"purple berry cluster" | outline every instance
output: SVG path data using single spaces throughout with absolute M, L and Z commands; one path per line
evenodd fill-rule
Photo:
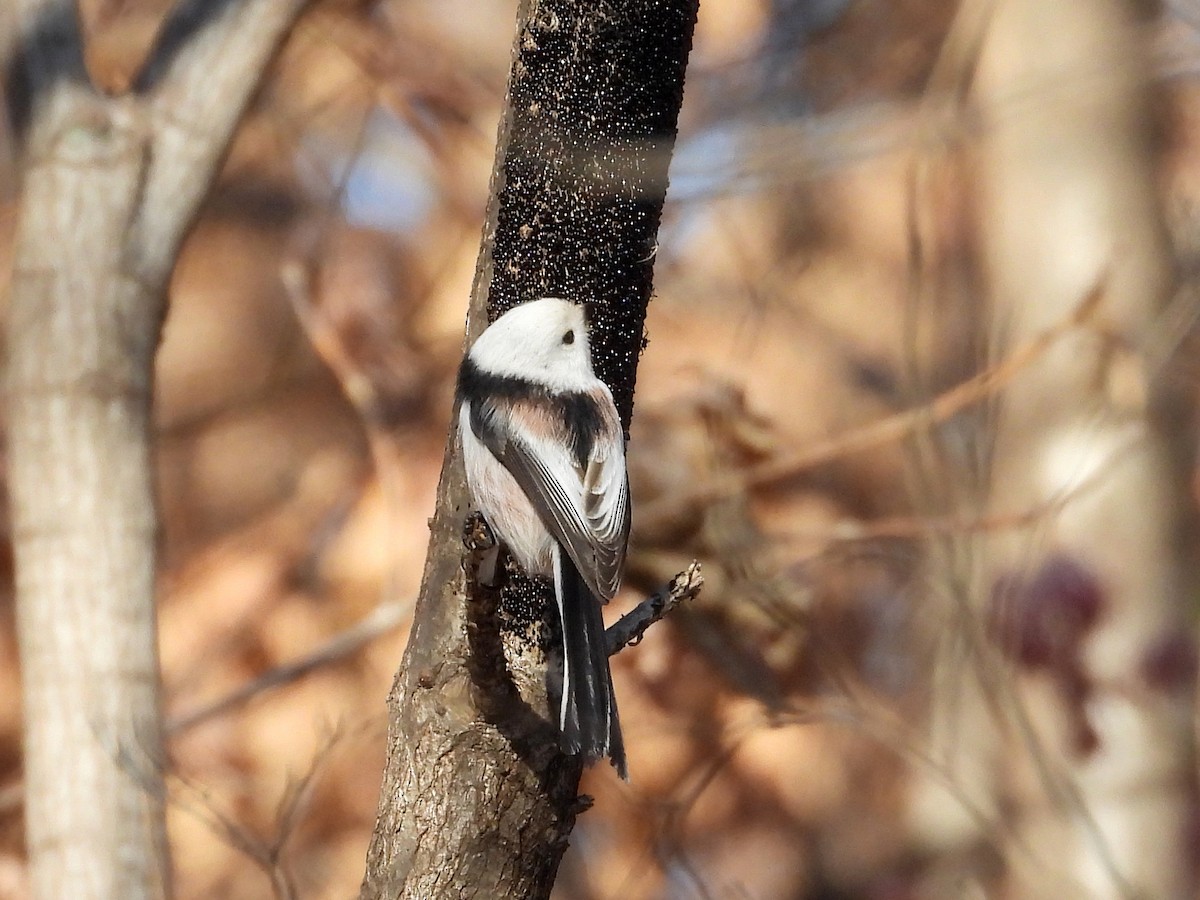
M 999 576 L 993 585 L 988 613 L 988 633 L 1001 651 L 1020 666 L 1047 674 L 1056 683 L 1073 722 L 1076 750 L 1084 755 L 1094 752 L 1098 745 L 1098 738 L 1086 715 L 1086 703 L 1093 687 L 1081 661 L 1082 642 L 1103 616 L 1107 602 L 1097 574 L 1066 554 L 1049 555 L 1033 573 L 1008 572 Z

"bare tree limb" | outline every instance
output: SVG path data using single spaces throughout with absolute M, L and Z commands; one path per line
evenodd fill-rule
M 149 275 L 170 270 L 181 242 L 226 153 L 235 128 L 258 87 L 264 70 L 310 0 L 186 0 L 168 19 L 144 69 L 135 83 L 135 90 L 148 104 L 152 144 L 136 236 L 140 249 L 140 264 Z
M 909 435 L 917 428 L 945 421 L 970 407 L 994 396 L 1064 340 L 1095 329 L 1091 319 L 1103 296 L 1102 284 L 1092 288 L 1067 316 L 1034 336 L 996 364 L 954 386 L 926 403 L 896 412 L 841 434 L 802 448 L 786 452 L 758 464 L 746 471 L 732 474 L 714 483 L 699 486 L 689 493 L 662 498 L 634 511 L 639 527 L 662 528 L 678 517 L 681 509 L 741 494 L 750 489 L 788 478 L 800 472 L 851 454 L 868 450 Z
M 187 730 L 203 722 L 224 714 L 242 705 L 258 695 L 293 682 L 320 668 L 350 657 L 369 643 L 400 626 L 411 612 L 412 602 L 389 601 L 380 604 L 366 617 L 336 634 L 300 658 L 271 669 L 210 703 L 189 712 L 171 717 L 166 724 L 167 734 L 172 735 Z

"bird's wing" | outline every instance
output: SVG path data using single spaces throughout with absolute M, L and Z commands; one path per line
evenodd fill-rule
M 604 411 L 601 437 L 593 442 L 582 477 L 584 511 L 592 537 L 596 560 L 595 585 L 590 585 L 605 602 L 615 595 L 621 581 L 630 527 L 631 515 L 623 433 L 618 415 L 608 391 L 605 387 L 597 405 Z
M 549 400 L 531 399 L 501 406 L 485 400 L 473 406 L 470 418 L 472 430 L 512 475 L 538 511 L 550 532 L 564 547 L 592 592 L 604 603 L 616 593 L 623 569 L 630 519 L 622 430 L 609 393 L 601 384 L 594 395 L 601 413 L 598 433 L 589 437 L 586 458 L 581 465 L 574 453 L 573 437 Z

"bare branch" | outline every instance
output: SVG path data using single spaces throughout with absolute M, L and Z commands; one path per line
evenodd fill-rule
M 326 642 L 298 659 L 272 669 L 214 701 L 187 713 L 172 717 L 166 724 L 167 735 L 174 735 L 227 712 L 247 702 L 257 695 L 293 682 L 324 666 L 346 659 L 367 644 L 399 626 L 411 612 L 412 604 L 407 602 L 387 602 L 379 605 L 365 618 L 333 636 Z
M 152 146 L 150 162 L 145 178 L 142 209 L 136 232 L 140 244 L 139 267 L 152 276 L 169 269 L 179 245 L 228 148 L 233 131 L 254 94 L 273 54 L 307 5 L 309 0 L 187 0 L 175 11 L 164 26 L 144 70 L 135 81 L 135 92 L 148 98 Z
M 615 655 L 626 647 L 639 643 L 649 627 L 686 601 L 692 600 L 698 595 L 704 584 L 700 563 L 694 560 L 684 572 L 680 573 L 666 586 L 649 597 L 607 629 L 605 635 L 610 656 Z
M 746 471 L 733 474 L 712 484 L 702 485 L 684 496 L 666 497 L 646 505 L 634 512 L 639 527 L 659 528 L 671 521 L 689 504 L 705 503 L 740 494 L 753 487 L 759 487 L 791 477 L 800 472 L 851 454 L 871 449 L 907 436 L 920 427 L 944 421 L 982 401 L 994 396 L 1066 336 L 1078 333 L 1080 329 L 1094 325 L 1093 315 L 1103 296 L 1102 285 L 1096 285 L 1080 302 L 1068 317 L 1033 337 L 998 363 L 937 396 L 927 403 L 897 412 L 840 435 L 823 440 L 794 452 L 781 454 Z

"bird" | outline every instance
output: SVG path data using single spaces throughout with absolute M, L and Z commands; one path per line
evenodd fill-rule
M 623 428 L 609 388 L 593 371 L 584 307 L 563 299 L 547 297 L 521 303 L 501 315 L 483 332 L 464 357 L 458 374 L 459 427 L 468 487 L 476 508 L 524 572 L 551 579 L 561 624 L 562 673 L 558 715 L 560 749 L 569 754 L 582 754 L 589 763 L 608 757 L 622 779 L 629 780 L 600 607 L 614 596 L 620 585 L 630 529 L 630 508 Z

